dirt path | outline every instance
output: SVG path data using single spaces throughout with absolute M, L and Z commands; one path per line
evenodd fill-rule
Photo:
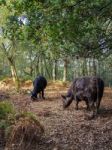
M 99 116 L 92 120 L 87 119 L 86 117 L 90 112 L 85 111 L 85 106 L 84 102 L 80 103 L 80 110 L 76 111 L 75 108 L 75 103 L 72 103 L 70 107 L 68 109 L 64 110 L 63 111 L 61 99 L 61 94 L 66 92 L 67 88 L 67 87 L 62 86 L 58 85 L 54 86 L 55 85 L 51 85 L 47 87 L 46 92 L 46 100 L 42 100 L 37 102 L 31 102 L 30 100 L 30 96 L 27 94 L 21 94 L 16 95 L 14 94 L 10 95 L 10 99 L 12 100 L 16 107 L 21 106 L 20 108 L 24 108 L 27 101 L 27 105 L 32 112 L 36 115 L 45 128 L 45 135 L 43 138 L 43 140 L 37 148 L 33 148 L 36 150 L 112 150 L 112 89 L 108 89 L 108 88 L 105 89 L 105 93 L 101 103 L 100 112 Z

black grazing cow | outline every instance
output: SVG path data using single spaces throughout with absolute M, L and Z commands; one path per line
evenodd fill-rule
M 86 101 L 87 109 L 94 108 L 95 108 L 98 113 L 99 106 L 100 108 L 100 103 L 103 95 L 104 87 L 104 82 L 101 78 L 94 76 L 90 77 L 87 77 L 77 78 L 74 80 L 67 93 L 66 96 L 63 96 L 62 94 L 63 102 L 63 107 L 65 108 L 69 106 L 72 102 L 74 100 L 76 100 L 76 108 L 78 111 L 78 103 L 82 100 Z
M 36 100 L 37 99 L 37 95 L 40 94 L 41 94 L 42 98 L 45 99 L 44 94 L 44 89 L 46 88 L 47 84 L 47 79 L 46 81 L 45 77 L 41 76 L 38 76 L 33 82 L 34 89 L 33 90 L 31 93 L 31 98 L 32 100 Z

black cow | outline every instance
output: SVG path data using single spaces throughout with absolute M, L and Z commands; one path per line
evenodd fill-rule
M 74 80 L 67 93 L 66 96 L 63 96 L 62 94 L 63 102 L 63 107 L 65 108 L 69 106 L 72 102 L 74 100 L 76 100 L 76 108 L 78 111 L 78 103 L 82 100 L 86 101 L 87 109 L 94 108 L 98 111 L 103 94 L 104 88 L 104 82 L 101 78 L 94 76 L 91 77 L 87 77 L 77 78 Z
M 47 84 L 47 79 L 46 81 L 45 77 L 41 76 L 38 76 L 33 82 L 34 89 L 33 90 L 31 93 L 31 98 L 32 100 L 36 100 L 37 99 L 37 95 L 40 94 L 41 94 L 42 98 L 45 99 L 44 94 L 44 89 L 46 88 Z

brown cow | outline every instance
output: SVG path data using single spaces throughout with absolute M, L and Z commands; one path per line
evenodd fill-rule
M 72 102 L 74 100 L 76 100 L 76 108 L 78 111 L 78 103 L 83 100 L 86 102 L 87 108 L 88 109 L 95 108 L 97 111 L 97 113 L 100 106 L 100 103 L 103 95 L 104 87 L 104 82 L 101 78 L 94 76 L 90 77 L 85 77 L 77 78 L 74 80 L 67 93 L 66 96 L 62 95 L 63 101 L 63 107 L 65 108 L 69 106 Z

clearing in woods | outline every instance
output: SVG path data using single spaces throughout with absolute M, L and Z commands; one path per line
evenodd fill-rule
M 32 102 L 30 99 L 30 94 L 25 93 L 25 91 L 29 89 L 30 91 L 32 88 L 31 83 L 26 83 L 26 84 L 22 86 L 22 90 L 21 94 L 17 94 L 13 93 L 13 90 L 7 85 L 0 89 L 0 93 L 1 99 L 7 99 L 11 100 L 18 109 L 25 109 L 25 108 L 33 112 L 38 118 L 45 128 L 45 134 L 42 140 L 37 147 L 32 148 L 32 150 L 66 150 L 111 150 L 112 148 L 112 89 L 110 88 L 105 88 L 105 90 L 103 98 L 101 102 L 100 110 L 100 114 L 94 119 L 90 120 L 85 117 L 91 113 L 85 110 L 85 103 L 81 102 L 79 105 L 79 109 L 77 112 L 75 109 L 75 102 L 73 102 L 70 106 L 70 107 L 65 110 L 64 111 L 62 107 L 61 94 L 67 93 L 66 92 L 69 86 L 69 84 L 65 85 L 60 84 L 62 83 L 56 82 L 58 83 L 49 83 L 45 91 L 46 100 L 40 100 L 36 102 Z

